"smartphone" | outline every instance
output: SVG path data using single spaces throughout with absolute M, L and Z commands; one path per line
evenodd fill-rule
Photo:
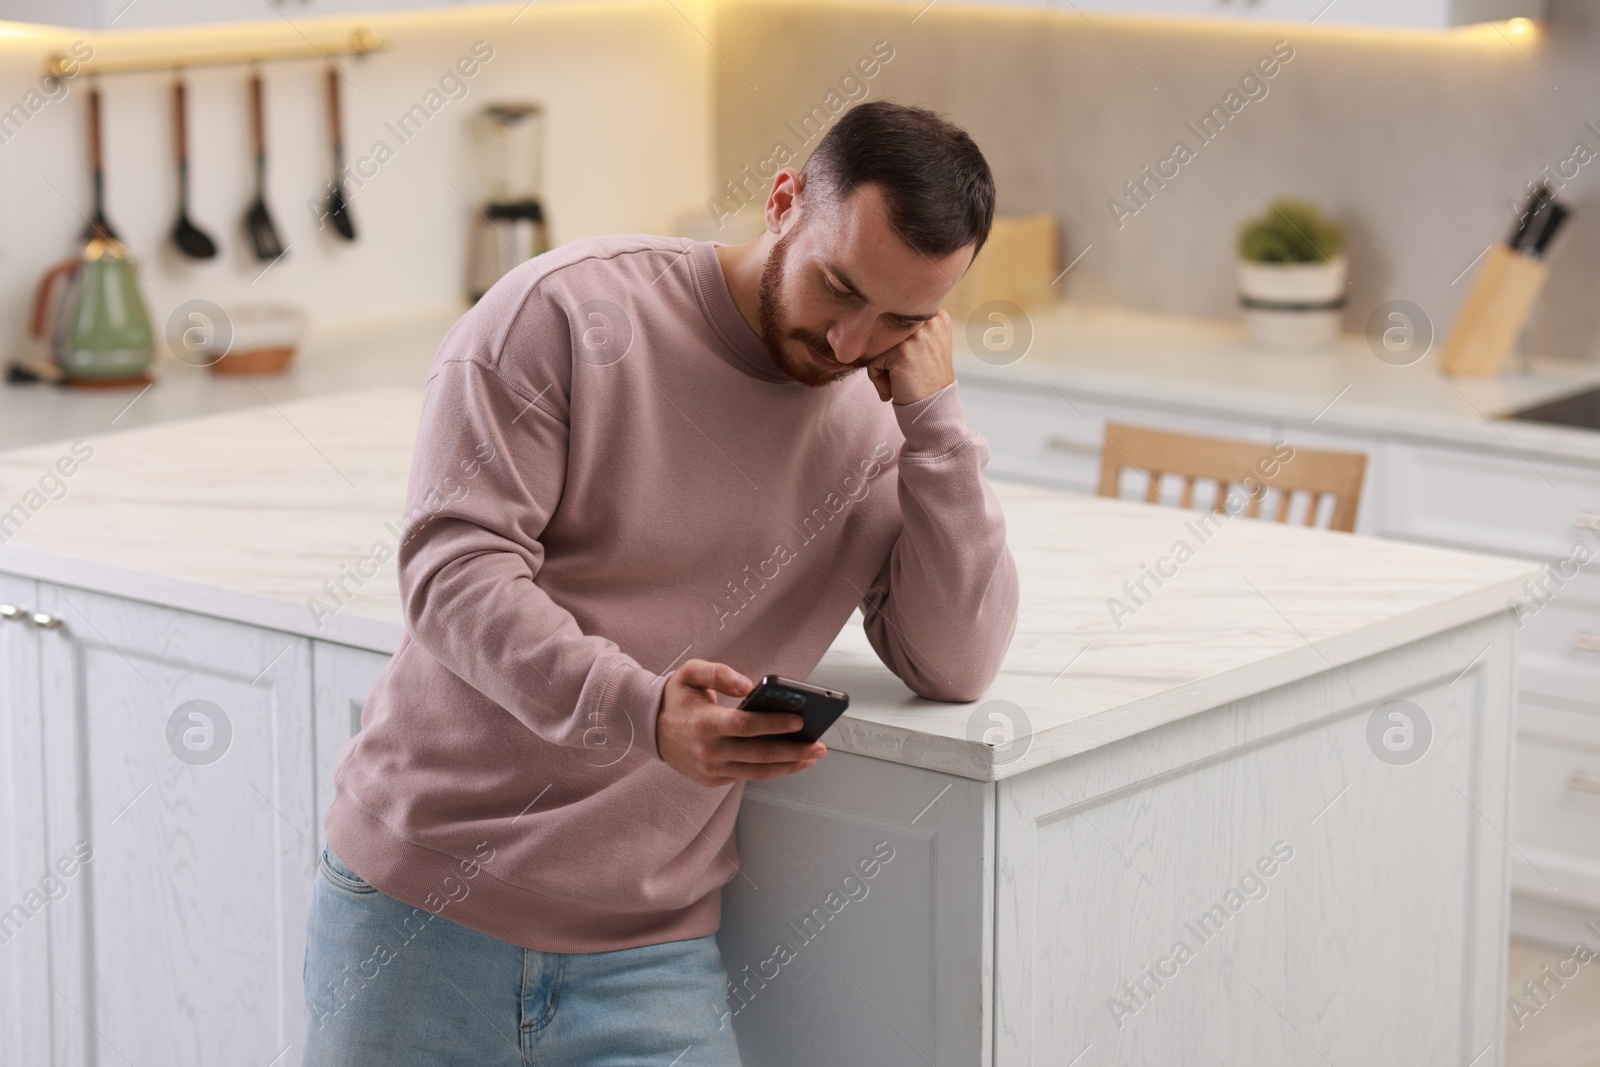
M 802 728 L 792 733 L 760 735 L 768 739 L 816 742 L 849 706 L 848 694 L 771 674 L 763 677 L 760 682 L 740 703 L 739 709 L 751 711 L 799 713 L 803 721 Z

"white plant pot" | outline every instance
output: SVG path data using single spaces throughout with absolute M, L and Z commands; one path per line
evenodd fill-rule
M 1302 349 L 1323 347 L 1337 340 L 1348 286 L 1345 259 L 1342 253 L 1325 262 L 1297 264 L 1273 264 L 1240 260 L 1237 265 L 1240 294 L 1249 336 L 1257 346 L 1274 349 Z

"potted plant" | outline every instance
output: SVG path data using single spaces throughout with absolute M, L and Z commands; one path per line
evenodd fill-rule
M 1248 333 L 1257 345 L 1274 348 L 1304 348 L 1325 345 L 1337 337 L 1348 287 L 1342 226 L 1303 201 L 1285 198 L 1273 202 L 1263 214 L 1241 225 L 1238 235 L 1238 278 Z

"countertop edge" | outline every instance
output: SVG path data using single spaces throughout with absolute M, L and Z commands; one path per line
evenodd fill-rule
M 306 606 L 274 597 L 72 557 L 26 546 L 0 546 L 0 572 L 220 619 L 320 641 L 390 654 L 397 650 L 404 634 L 403 627 L 353 612 L 331 615 L 320 626 L 314 625 Z
M 1217 675 L 1205 677 L 1035 734 L 1023 756 L 997 765 L 992 747 L 981 742 L 936 736 L 846 713 L 829 743 L 842 751 L 992 783 L 1073 757 L 1403 645 L 1507 610 L 1526 577 L 1539 573 L 1540 566 L 1529 561 L 1526 570 L 1450 599 L 1314 644 L 1304 645 Z M 276 598 L 69 557 L 39 549 L 0 545 L 0 571 L 28 579 L 60 584 L 382 654 L 393 654 L 404 635 L 403 627 L 354 613 L 337 614 L 314 626 L 304 606 Z M 916 758 L 905 758 L 908 741 L 924 749 Z
M 1303 645 L 1219 675 L 1210 676 L 1036 733 L 1023 756 L 995 764 L 993 748 L 980 742 L 936 737 L 869 719 L 854 719 L 848 712 L 840 724 L 846 727 L 830 743 L 841 750 L 987 782 L 998 782 L 1260 694 L 1277 687 L 1315 677 L 1356 661 L 1511 610 L 1510 603 L 1524 579 L 1541 569 L 1530 562 L 1527 570 L 1447 601 L 1432 604 L 1321 643 Z M 903 757 L 908 740 L 926 749 L 915 761 Z

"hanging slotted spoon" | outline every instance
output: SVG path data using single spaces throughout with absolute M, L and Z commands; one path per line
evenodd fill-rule
M 286 252 L 273 223 L 265 201 L 265 179 L 266 171 L 261 77 L 258 71 L 251 75 L 250 89 L 251 93 L 252 131 L 257 173 L 257 196 L 247 212 L 244 222 L 257 258 L 264 261 L 277 260 Z

